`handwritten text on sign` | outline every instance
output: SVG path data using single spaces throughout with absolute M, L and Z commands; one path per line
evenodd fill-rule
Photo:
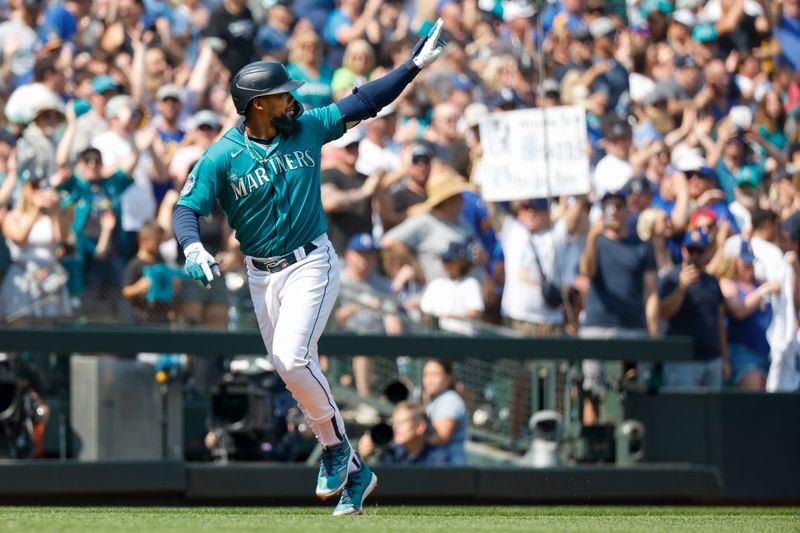
M 482 187 L 482 195 L 486 200 L 497 201 L 588 193 L 590 188 L 589 161 L 586 153 L 587 137 L 584 109 L 574 106 L 564 106 L 545 109 L 531 109 L 490 114 L 484 117 L 479 125 L 483 155 L 477 175 Z M 548 125 L 545 131 L 545 116 Z

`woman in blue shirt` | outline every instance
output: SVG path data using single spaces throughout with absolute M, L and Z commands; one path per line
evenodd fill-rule
M 312 31 L 305 31 L 291 38 L 289 52 L 289 63 L 287 67 L 287 71 L 292 79 L 305 81 L 305 84 L 293 93 L 296 99 L 307 108 L 324 107 L 332 102 L 332 91 L 331 84 L 333 73 L 322 61 L 322 43 L 319 37 Z
M 448 362 L 430 358 L 424 365 L 422 382 L 427 416 L 430 423 L 430 432 L 429 441 L 432 445 L 446 448 L 448 452 L 448 465 L 466 465 L 466 456 L 464 446 L 466 438 L 466 406 L 463 400 L 452 387 L 454 382 L 452 367 Z
M 731 367 L 731 380 L 737 388 L 764 391 L 769 365 L 770 348 L 766 333 L 772 319 L 772 311 L 769 302 L 770 295 L 780 291 L 780 285 L 775 282 L 759 283 L 755 280 L 753 264 L 754 258 L 749 243 L 744 241 L 739 257 L 729 265 L 727 275 L 720 278 L 720 286 L 728 313 L 727 330 Z

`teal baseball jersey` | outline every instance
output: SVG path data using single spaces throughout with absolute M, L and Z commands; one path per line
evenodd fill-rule
M 247 143 L 241 126 L 229 130 L 206 150 L 187 178 L 177 204 L 190 208 L 202 216 L 208 215 L 215 201 L 219 200 L 244 254 L 261 258 L 286 254 L 312 240 L 326 231 L 327 227 L 321 201 L 320 184 L 321 145 L 343 136 L 345 128 L 339 108 L 334 104 L 304 112 L 298 119 L 301 124 L 300 132 L 289 137 L 277 136 L 268 144 L 253 142 Z

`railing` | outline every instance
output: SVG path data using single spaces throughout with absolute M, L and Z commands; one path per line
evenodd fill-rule
M 467 337 L 444 333 L 419 333 L 396 336 L 364 335 L 333 331 L 324 334 L 320 341 L 320 354 L 324 354 L 328 377 L 338 401 L 352 410 L 365 403 L 380 419 L 387 420 L 392 407 L 381 394 L 389 384 L 400 380 L 408 387 L 412 398 L 420 397 L 422 363 L 425 358 L 434 357 L 452 361 L 460 391 L 466 402 L 470 415 L 472 437 L 502 450 L 520 452 L 529 446 L 528 417 L 537 411 L 548 409 L 561 412 L 564 422 L 564 438 L 576 443 L 581 438 L 583 394 L 579 362 L 584 359 L 603 360 L 608 387 L 601 400 L 597 423 L 612 425 L 622 420 L 621 397 L 623 393 L 623 361 L 656 362 L 689 359 L 692 343 L 686 338 L 592 340 L 569 338 L 526 338 L 484 335 Z M 64 355 L 132 355 L 143 352 L 167 354 L 190 354 L 196 361 L 215 356 L 215 360 L 240 354 L 265 354 L 264 345 L 258 332 L 193 329 L 172 330 L 157 327 L 66 325 L 0 327 L 0 351 L 46 354 L 52 367 L 60 369 L 54 373 L 48 396 L 69 404 L 68 394 L 63 390 L 70 377 Z M 344 386 L 342 378 L 351 372 L 350 355 L 365 354 L 373 358 L 371 396 L 359 396 L 352 387 Z M 204 424 L 206 399 L 196 397 L 185 403 L 199 409 L 195 426 Z M 69 430 L 66 413 L 62 413 L 60 435 Z M 59 445 L 62 457 L 65 445 L 62 441 Z M 198 435 L 205 428 L 196 426 Z M 180 457 L 179 451 L 168 456 Z

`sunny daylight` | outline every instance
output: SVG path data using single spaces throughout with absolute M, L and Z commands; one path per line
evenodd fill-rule
M 451 532 L 800 532 L 800 61 L 800 0 L 0 0 L 0 532 L 446 531 Z

